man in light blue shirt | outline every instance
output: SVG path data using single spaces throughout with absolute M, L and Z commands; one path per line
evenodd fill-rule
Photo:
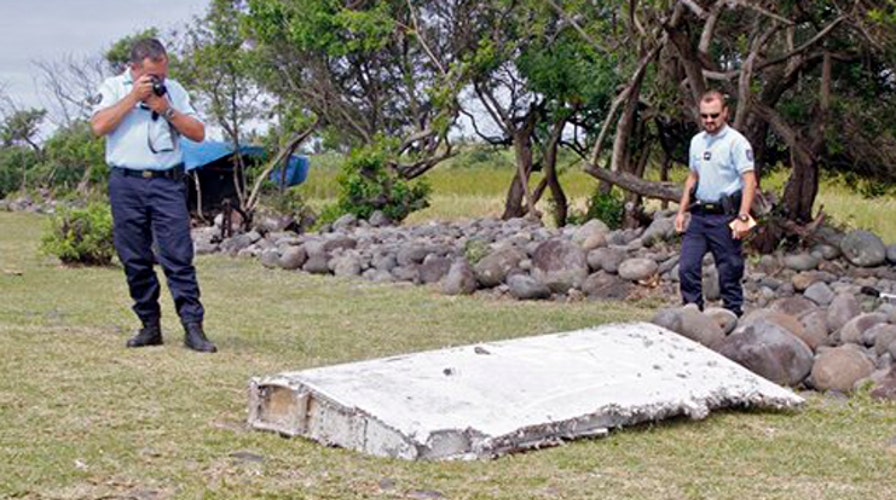
M 197 117 L 184 88 L 176 81 L 167 79 L 168 57 L 163 45 L 157 39 L 136 40 L 131 50 L 128 68 L 120 75 L 107 79 L 99 89 L 99 101 L 90 120 L 94 133 L 106 137 L 106 160 L 110 167 L 109 192 L 114 224 L 114 242 L 120 260 L 124 267 L 131 297 L 134 301 L 133 309 L 144 325 L 138 334 L 127 342 L 128 348 L 162 344 L 160 321 L 161 312 L 158 302 L 160 286 L 153 268 L 155 258 L 152 248 L 153 240 L 158 244 L 158 259 L 165 272 L 177 311 L 185 330 L 185 346 L 199 352 L 216 352 L 216 347 L 206 338 L 202 325 L 204 314 L 195 273 L 189 214 L 187 210 L 182 153 L 179 143 L 181 135 L 200 143 L 204 138 L 204 125 Z
M 742 239 L 750 232 L 752 219 L 749 215 L 756 188 L 753 151 L 746 137 L 727 125 L 728 108 L 723 95 L 717 91 L 709 91 L 703 95 L 699 104 L 700 117 L 704 130 L 692 139 L 689 152 L 689 174 L 686 180 L 675 223 L 677 232 L 685 232 L 685 212 L 690 211 L 691 219 L 683 238 L 679 267 L 682 298 L 685 304 L 694 303 L 702 310 L 704 303 L 702 291 L 702 260 L 707 251 L 711 252 L 719 272 L 720 289 L 724 307 L 739 316 L 743 313 L 743 294 L 741 282 L 744 270 Z

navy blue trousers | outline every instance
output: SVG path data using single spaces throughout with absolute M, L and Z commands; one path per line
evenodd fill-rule
M 134 302 L 133 310 L 143 323 L 158 320 L 161 314 L 159 305 L 160 285 L 153 267 L 155 260 L 152 247 L 154 239 L 157 244 L 159 261 L 167 278 L 168 287 L 173 297 L 177 313 L 183 323 L 202 322 L 204 311 L 199 299 L 200 293 L 193 264 L 193 245 L 190 234 L 190 220 L 186 202 L 186 184 L 181 180 L 162 178 L 148 178 L 126 176 L 112 168 L 109 181 L 109 192 L 114 225 L 113 231 L 115 248 L 125 271 L 130 294 Z
M 742 241 L 733 238 L 729 223 L 732 219 L 730 215 L 714 214 L 691 214 L 691 220 L 683 238 L 679 264 L 680 288 L 684 304 L 696 303 L 702 311 L 704 304 L 702 289 L 702 261 L 707 251 L 712 252 L 718 272 L 721 295 L 724 307 L 738 315 L 742 315 L 743 293 L 741 281 L 744 273 L 744 262 L 742 250 Z

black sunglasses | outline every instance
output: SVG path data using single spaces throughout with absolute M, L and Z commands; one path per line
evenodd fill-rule
M 720 116 L 720 113 L 715 113 L 707 114 L 701 113 L 700 116 L 705 119 L 708 118 L 716 119 L 717 118 Z

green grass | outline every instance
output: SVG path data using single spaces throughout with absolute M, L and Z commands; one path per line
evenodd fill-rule
M 378 458 L 246 429 L 247 379 L 254 376 L 432 348 L 578 328 L 607 322 L 645 319 L 652 311 L 618 303 L 543 303 L 442 296 L 431 288 L 373 284 L 265 269 L 254 261 L 211 256 L 197 260 L 210 335 L 222 350 L 217 355 L 199 355 L 184 349 L 168 295 L 163 297 L 166 346 L 128 351 L 123 344 L 135 326 L 120 268 L 64 268 L 36 251 L 44 219 L 34 215 L 0 213 L 0 468 L 0 497 L 51 498 L 369 498 L 403 498 L 434 490 L 452 498 L 894 498 L 896 490 L 892 474 L 896 462 L 896 405 L 872 402 L 861 395 L 848 401 L 816 396 L 798 413 L 735 411 L 715 413 L 703 422 L 680 420 L 616 431 L 606 438 L 573 442 L 561 447 L 510 456 L 493 461 L 420 463 Z
M 409 215 L 408 223 L 418 223 L 429 220 L 457 220 L 476 217 L 499 217 L 504 209 L 504 198 L 514 174 L 513 160 L 509 151 L 492 151 L 482 148 L 472 148 L 436 167 L 422 177 L 433 186 L 430 208 Z M 814 210 L 822 208 L 835 223 L 845 228 L 869 230 L 880 236 L 886 244 L 896 243 L 896 217 L 881 216 L 896 211 L 896 197 L 886 196 L 867 198 L 856 193 L 856 187 L 840 177 L 824 177 L 821 183 Z M 335 200 L 338 192 L 336 177 L 339 171 L 339 158 L 332 154 L 313 156 L 308 180 L 297 189 L 315 209 Z M 560 179 L 572 208 L 584 212 L 588 200 L 598 183 L 596 179 L 583 172 L 580 163 L 564 156 L 561 161 Z M 790 172 L 780 168 L 762 179 L 762 188 L 779 196 Z M 670 171 L 670 179 L 683 183 L 686 173 L 683 166 Z M 539 202 L 539 208 L 547 215 L 550 211 L 548 194 Z M 535 172 L 530 185 L 534 186 L 541 178 L 541 172 Z M 552 223 L 550 217 L 544 216 L 545 223 Z M 651 202 L 651 208 L 657 208 L 658 204 Z

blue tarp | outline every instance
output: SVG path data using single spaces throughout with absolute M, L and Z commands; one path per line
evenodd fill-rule
M 234 150 L 233 146 L 229 143 L 213 141 L 205 141 L 198 143 L 182 138 L 180 145 L 183 150 L 185 169 L 189 171 L 200 168 L 233 154 Z M 303 155 L 292 155 L 287 163 L 286 172 L 286 186 L 292 186 L 302 183 L 307 177 L 309 165 L 308 157 Z M 250 157 L 259 157 L 264 155 L 264 149 L 258 146 L 244 145 L 240 147 L 241 154 Z M 280 182 L 280 169 L 279 167 L 271 173 L 270 179 L 275 182 Z

